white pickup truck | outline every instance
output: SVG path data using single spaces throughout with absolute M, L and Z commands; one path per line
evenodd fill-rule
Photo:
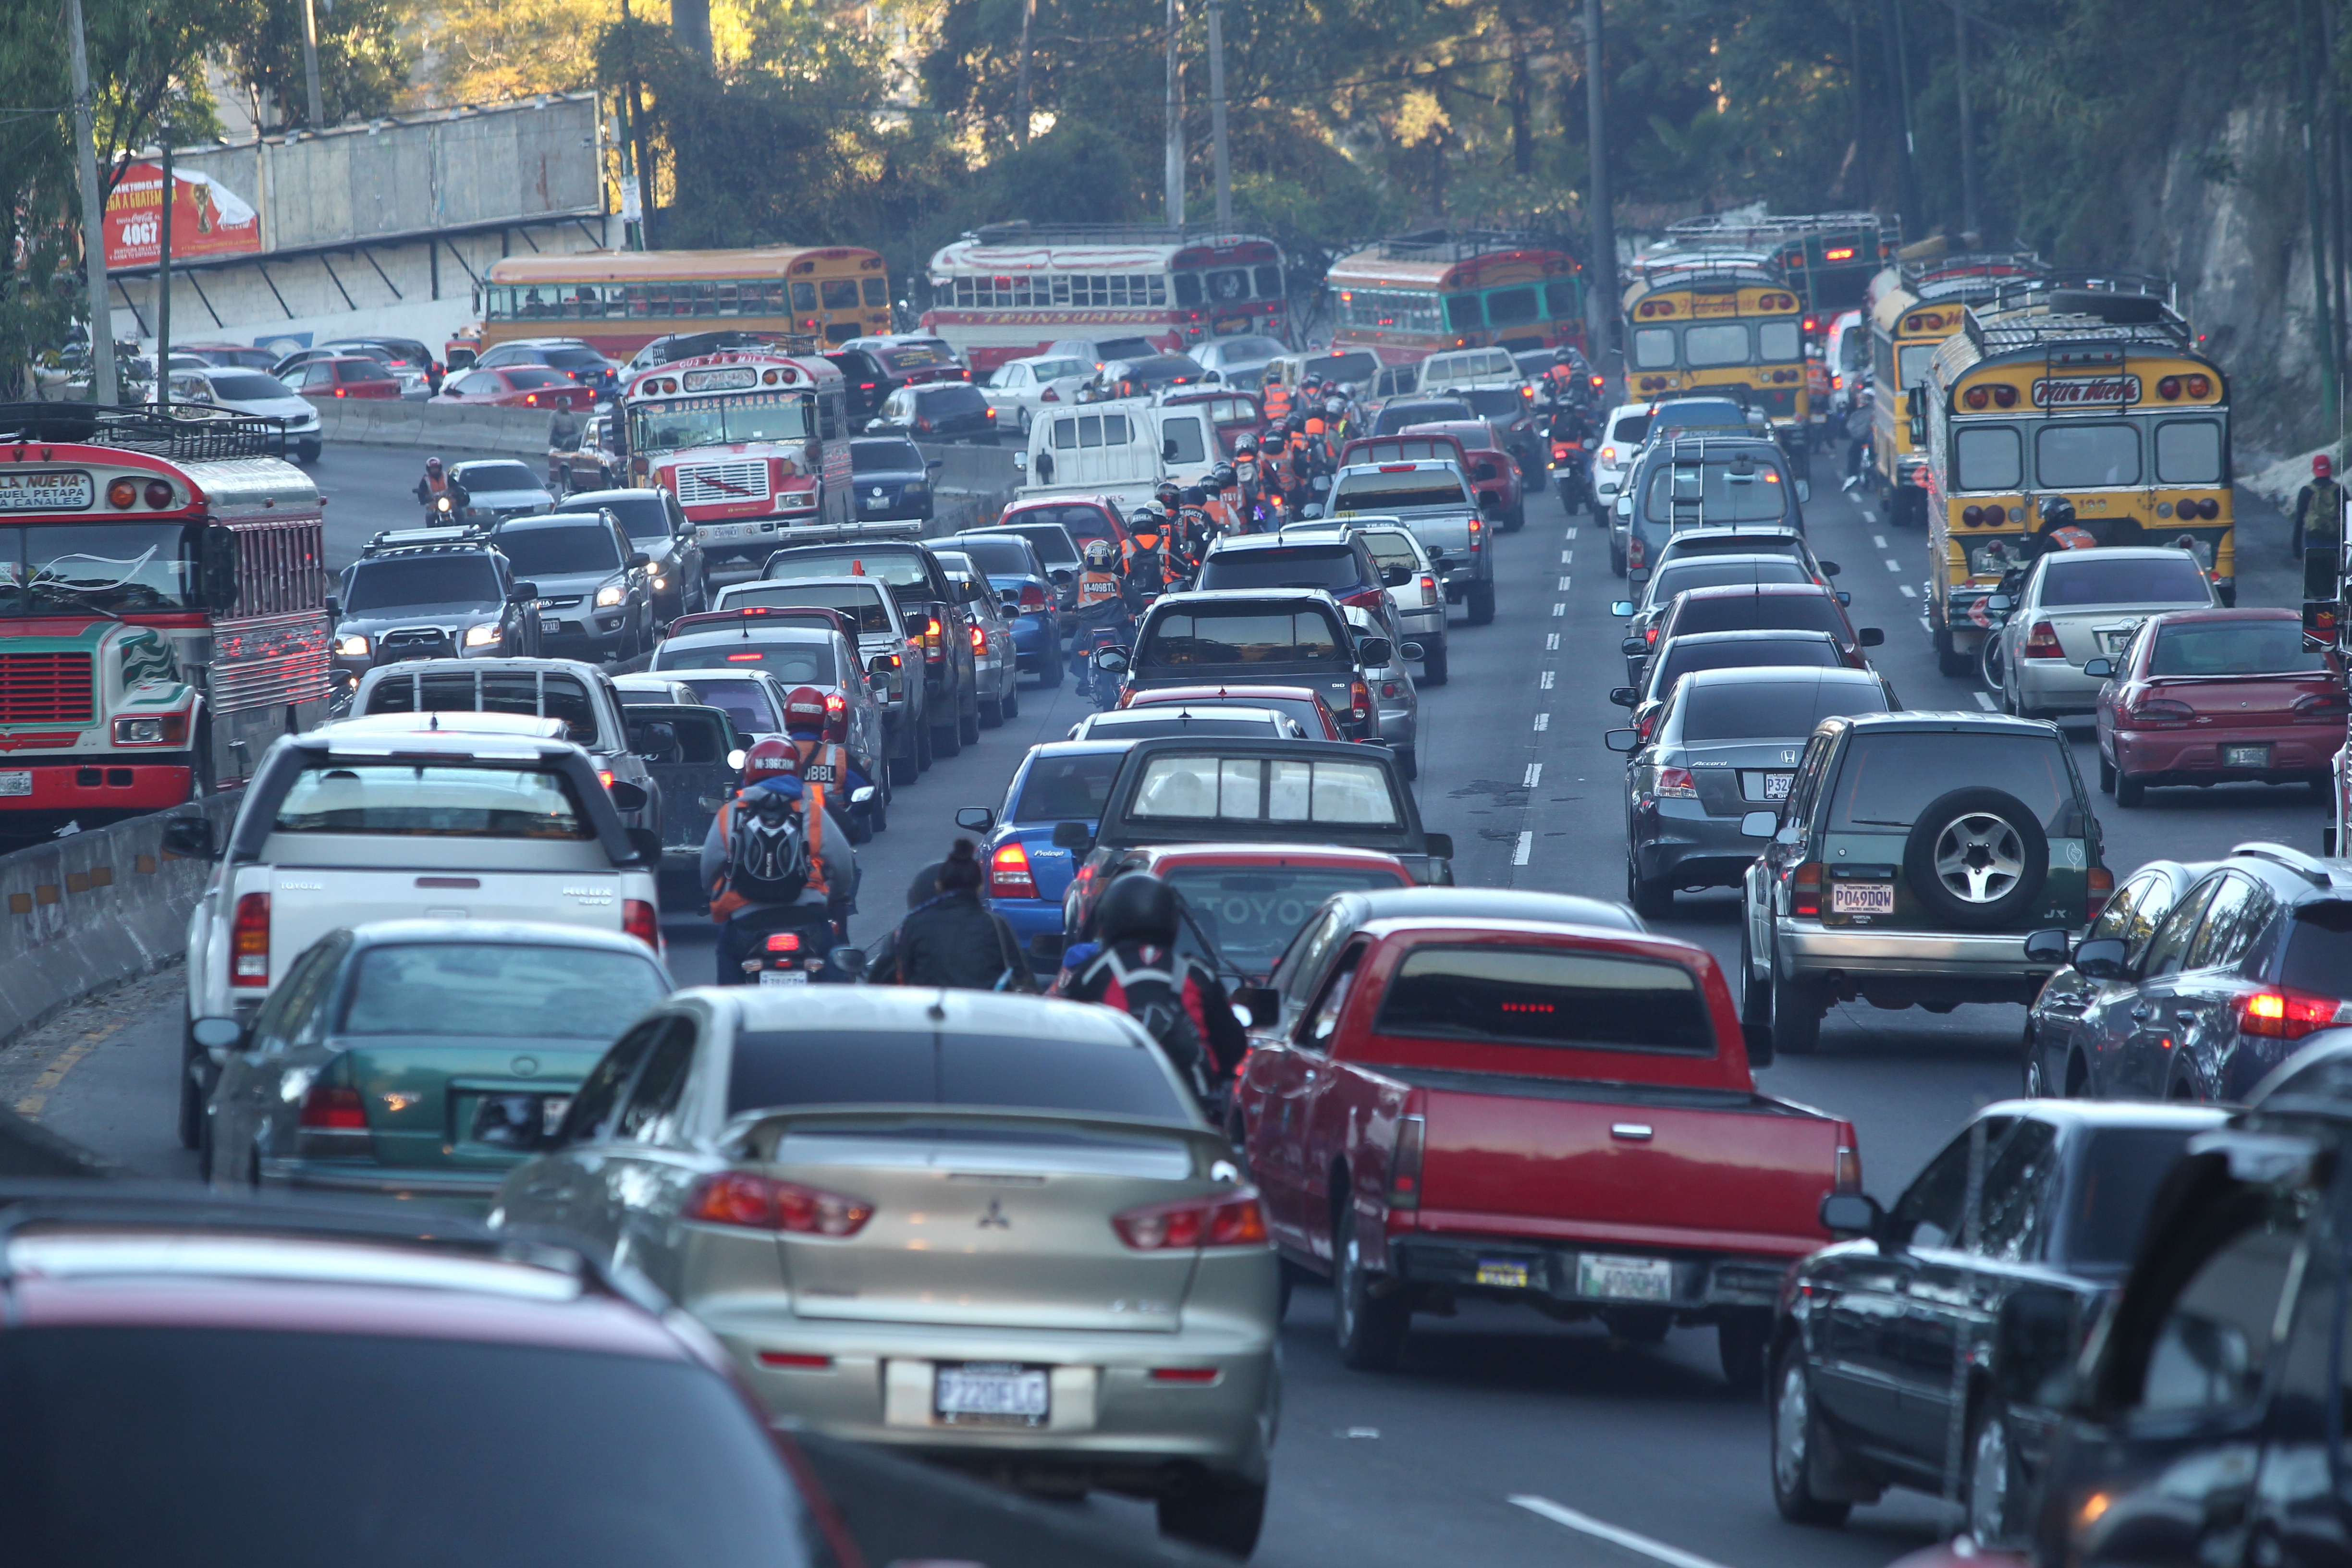
M 590 755 L 574 743 L 528 731 L 554 725 L 525 717 L 452 713 L 415 717 L 443 728 L 402 730 L 378 717 L 280 739 L 262 759 L 223 843 L 202 816 L 167 823 L 163 848 L 217 865 L 189 921 L 186 942 L 187 1009 L 180 1121 L 183 1145 L 194 1147 L 215 1063 L 197 1039 L 197 1019 L 249 1019 L 304 951 L 329 931 L 388 920 L 420 918 L 572 923 L 634 935 L 662 952 L 655 880 L 663 849 L 651 829 L 625 827 L 619 812 L 643 806 L 642 791 L 622 780 L 606 789 Z
M 1202 405 L 1183 405 L 1164 408 L 1139 399 L 1079 405 L 1034 419 L 1025 447 L 1014 459 L 1023 475 L 1019 499 L 1033 500 L 1061 496 L 1113 499 L 1123 519 L 1150 501 L 1162 480 L 1193 483 L 1218 461 L 1221 454 Z

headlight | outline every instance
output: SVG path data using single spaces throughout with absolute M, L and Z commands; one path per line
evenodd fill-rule
M 667 577 L 656 576 L 651 581 L 652 587 L 657 591 L 666 591 L 667 586 Z
M 599 607 L 612 607 L 621 605 L 625 596 L 625 584 L 614 583 L 601 588 L 595 596 L 594 605 Z
M 365 636 L 354 635 L 337 639 L 336 651 L 339 656 L 349 658 L 366 658 L 370 651 L 370 641 Z
M 465 635 L 464 645 L 469 647 L 488 646 L 497 643 L 502 635 L 500 626 L 495 623 L 483 623 L 468 628 Z

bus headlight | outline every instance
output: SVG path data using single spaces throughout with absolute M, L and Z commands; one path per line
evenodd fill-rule
M 616 607 L 624 602 L 626 591 L 624 584 L 616 582 L 604 586 L 598 591 L 594 602 L 597 607 Z
M 468 647 L 485 647 L 498 643 L 503 632 L 498 623 L 483 623 L 468 628 L 465 635 L 464 645 Z
M 338 639 L 336 646 L 337 656 L 348 658 L 367 658 L 370 651 L 369 638 L 362 635 L 352 635 Z
M 117 745 L 131 746 L 184 744 L 187 734 L 187 718 L 184 713 L 153 717 L 119 718 L 113 721 L 113 740 Z

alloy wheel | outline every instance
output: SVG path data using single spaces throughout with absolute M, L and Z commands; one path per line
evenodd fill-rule
M 1775 1478 L 1783 1495 L 1796 1495 L 1803 1486 L 1808 1460 L 1807 1437 L 1810 1416 L 1809 1391 L 1801 1358 L 1791 1353 L 1784 1360 L 1780 1385 L 1775 1404 L 1775 1416 L 1772 1436 L 1772 1458 Z
M 2002 816 L 1988 812 L 1968 812 L 1948 823 L 1936 838 L 1933 863 L 1938 880 L 1955 898 L 1966 903 L 1980 905 L 1997 902 L 2017 886 L 2025 872 L 2025 846 L 2018 829 Z

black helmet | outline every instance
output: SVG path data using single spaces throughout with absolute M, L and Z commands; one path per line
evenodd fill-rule
M 1165 507 L 1176 501 L 1180 494 L 1180 487 L 1171 480 L 1163 479 L 1156 488 L 1155 497 L 1161 506 Z
M 1166 881 L 1148 872 L 1131 871 L 1116 879 L 1104 893 L 1097 910 L 1096 925 L 1098 938 L 1106 946 L 1131 941 L 1172 948 L 1177 936 L 1180 918 L 1178 894 Z
M 934 861 L 924 866 L 916 873 L 907 890 L 907 907 L 911 910 L 938 895 L 940 877 L 946 865 L 946 861 Z
M 2039 504 L 2039 532 L 2049 533 L 2063 528 L 2074 526 L 2077 521 L 2075 508 L 2068 498 L 2061 495 L 2043 498 Z
M 1233 487 L 1237 481 L 1237 477 L 1230 462 L 1218 465 L 1209 475 L 1210 487 L 1219 490 Z
M 1207 498 L 1205 489 L 1197 485 L 1184 488 L 1179 492 L 1178 499 L 1179 504 L 1189 507 L 1197 508 L 1204 504 Z
M 1568 345 L 1561 345 L 1556 348 L 1553 357 L 1555 364 L 1570 365 L 1576 362 L 1575 351 Z

